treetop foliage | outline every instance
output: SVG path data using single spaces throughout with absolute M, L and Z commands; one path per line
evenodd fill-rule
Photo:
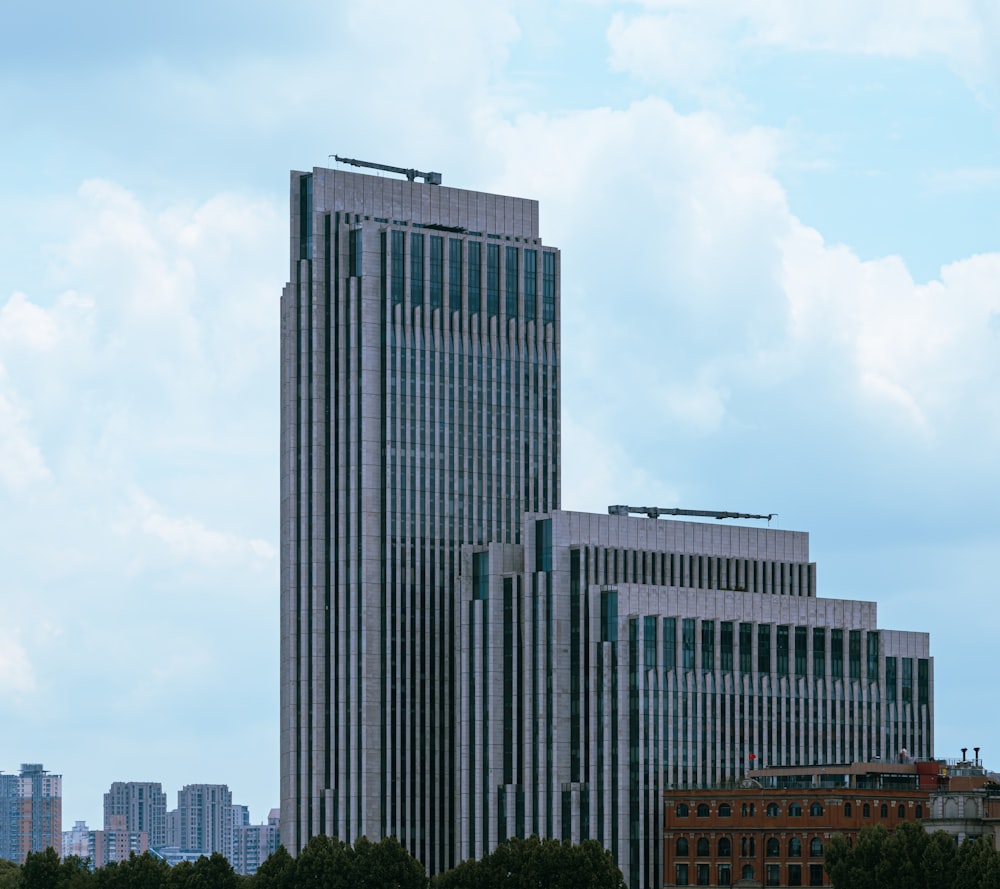
M 171 867 L 165 861 L 149 852 L 90 871 L 88 860 L 71 857 L 62 862 L 52 849 L 29 854 L 23 866 L 0 860 L 0 889 L 429 889 L 548 889 L 625 889 L 623 878 L 610 853 L 594 840 L 577 844 L 536 838 L 507 840 L 480 861 L 467 861 L 429 882 L 424 868 L 393 837 L 374 843 L 362 837 L 353 846 L 323 835 L 311 839 L 296 859 L 282 846 L 266 860 L 253 878 L 236 875 L 226 858 L 217 853 Z
M 470 860 L 462 863 L 452 870 L 437 876 L 432 882 L 433 889 L 625 889 L 624 880 L 610 853 L 594 840 L 587 840 L 577 845 L 553 839 L 542 840 L 533 836 L 527 839 L 508 839 L 479 861 Z
M 917 823 L 903 822 L 890 833 L 882 824 L 862 829 L 852 848 L 842 835 L 836 835 L 826 849 L 825 866 L 835 889 L 1000 889 L 1000 855 L 986 837 L 957 846 L 952 836 L 942 831 L 929 834 Z

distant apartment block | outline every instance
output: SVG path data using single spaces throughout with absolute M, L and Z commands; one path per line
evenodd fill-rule
M 179 809 L 167 810 L 166 817 L 166 840 L 165 847 L 180 848 L 179 844 L 181 835 L 181 821 Z
M 231 803 L 231 793 L 225 785 L 188 785 L 178 792 L 178 808 L 167 812 L 165 795 L 159 782 L 114 782 L 104 797 L 104 828 L 92 831 L 84 821 L 77 821 L 72 829 L 62 833 L 63 857 L 74 855 L 90 860 L 92 869 L 127 859 L 131 853 L 140 854 L 148 850 L 173 865 L 218 852 L 228 859 L 238 874 L 252 875 L 279 846 L 279 808 L 272 809 L 265 824 L 251 824 L 249 807 Z
M 24 763 L 18 775 L 0 775 L 0 857 L 22 864 L 30 851 L 42 851 L 49 847 L 61 854 L 62 843 L 61 810 L 62 797 L 61 776 L 48 774 L 40 763 Z
M 271 809 L 267 823 L 256 825 L 250 824 L 248 813 L 245 821 L 234 820 L 232 854 L 228 857 L 236 873 L 251 876 L 255 874 L 260 866 L 279 846 L 279 809 Z M 246 807 L 234 806 L 234 811 L 242 808 L 245 812 Z
M 75 856 L 81 858 L 86 858 L 90 855 L 88 849 L 91 831 L 85 821 L 76 821 L 73 828 L 62 832 L 62 855 L 63 859 Z
M 149 841 L 147 832 L 126 829 L 126 818 L 122 815 L 112 815 L 106 822 L 104 829 L 90 832 L 88 846 L 88 857 L 93 868 L 100 868 L 111 862 L 120 862 L 128 859 L 131 854 L 141 854 L 149 850 Z
M 250 821 L 249 806 L 238 804 L 234 804 L 231 808 L 231 822 L 234 828 L 241 826 L 246 826 L 250 825 Z
M 179 790 L 177 796 L 177 809 L 167 815 L 167 845 L 183 851 L 199 852 L 210 856 L 214 851 L 229 857 L 232 847 L 232 793 L 226 785 L 208 784 L 191 784 Z
M 104 794 L 104 831 L 112 829 L 112 820 L 118 817 L 124 818 L 123 829 L 133 833 L 146 832 L 150 846 L 154 847 L 166 845 L 166 796 L 159 782 L 113 782 L 108 792 Z

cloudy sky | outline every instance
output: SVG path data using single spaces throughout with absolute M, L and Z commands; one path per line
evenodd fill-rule
M 881 627 L 930 631 L 936 671 L 936 753 L 980 745 L 987 765 L 1000 770 L 1000 693 L 991 669 L 1000 546 L 1000 14 L 992 0 L 599 0 L 299 2 L 294 15 L 266 0 L 176 0 L 172 4 L 17 2 L 6 5 L 0 45 L 0 771 L 38 760 L 64 776 L 64 824 L 102 822 L 102 794 L 113 780 L 161 780 L 172 807 L 183 783 L 225 781 L 258 822 L 277 801 L 278 298 L 287 276 L 288 170 L 324 165 L 333 153 L 443 172 L 445 184 L 539 198 L 543 240 L 563 249 L 563 506 L 596 511 L 621 503 L 778 514 L 777 527 L 810 531 L 821 596 L 876 600 Z

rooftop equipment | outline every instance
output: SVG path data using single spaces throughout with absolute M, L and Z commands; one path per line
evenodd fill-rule
M 360 167 L 401 174 L 405 176 L 412 183 L 418 176 L 426 183 L 432 185 L 440 185 L 442 181 L 442 174 L 438 172 L 425 172 L 410 168 L 404 168 L 334 155 L 329 155 L 339 162 Z
M 676 508 L 642 507 L 635 507 L 623 505 L 612 505 L 608 507 L 608 515 L 624 516 L 633 515 L 644 515 L 650 518 L 658 518 L 662 516 L 683 516 L 713 518 L 717 520 L 732 519 L 761 519 L 770 522 L 778 514 L 768 514 L 762 515 L 720 511 L 691 510 Z

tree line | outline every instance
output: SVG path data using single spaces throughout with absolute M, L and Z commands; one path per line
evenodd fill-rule
M 362 837 L 352 846 L 324 835 L 312 838 L 295 859 L 282 846 L 268 858 L 253 877 L 237 875 L 227 859 L 218 853 L 172 866 L 149 852 L 91 870 L 87 860 L 72 855 L 62 861 L 53 849 L 29 854 L 22 866 L 0 859 L 0 889 L 626 889 L 623 879 L 609 852 L 593 839 L 577 844 L 536 838 L 507 840 L 479 861 L 470 860 L 429 880 L 423 866 L 392 837 L 375 844 Z
M 990 838 L 984 837 L 957 846 L 952 835 L 940 830 L 930 834 L 918 823 L 902 822 L 890 833 L 882 824 L 862 829 L 852 847 L 842 835 L 835 835 L 827 846 L 824 863 L 835 889 L 1000 889 L 1000 853 L 994 849 Z

